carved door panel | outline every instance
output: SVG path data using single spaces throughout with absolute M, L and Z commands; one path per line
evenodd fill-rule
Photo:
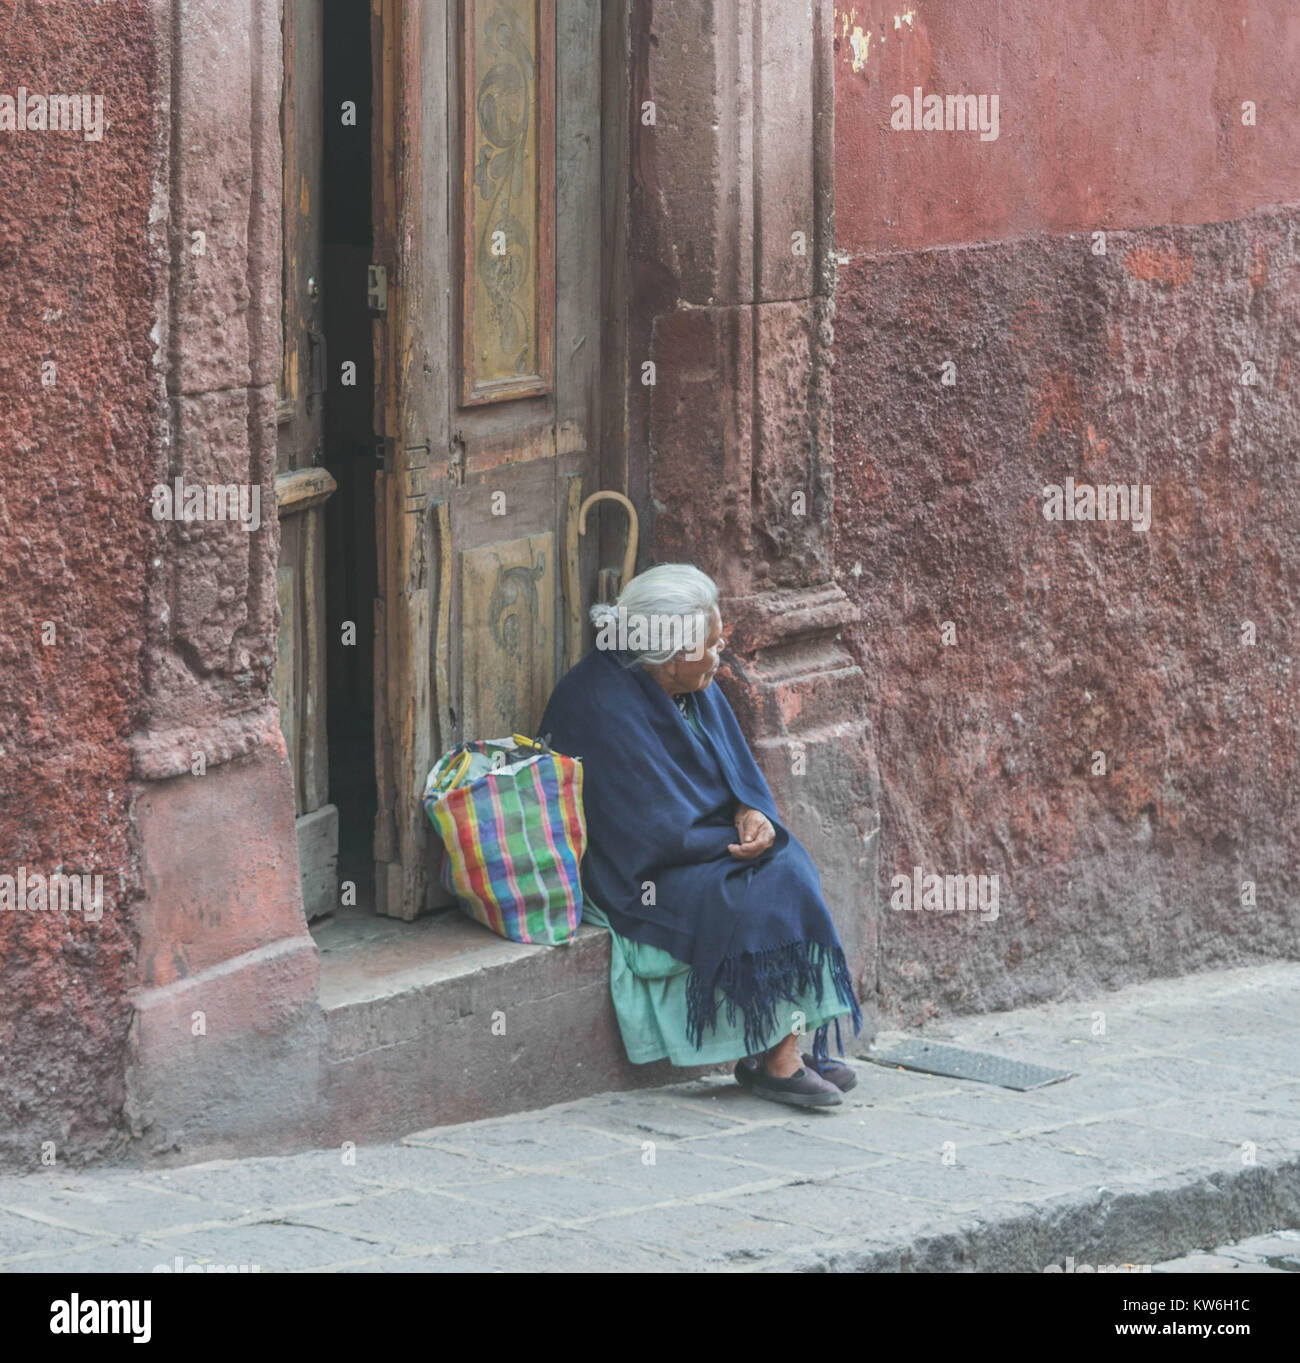
M 466 0 L 458 6 L 381 0 L 374 41 L 379 102 L 374 160 L 378 263 L 387 270 L 388 306 L 376 329 L 377 426 L 386 435 L 377 497 L 382 585 L 377 611 L 376 741 L 380 799 L 375 843 L 379 911 L 407 919 L 444 897 L 436 880 L 441 850 L 418 803 L 425 776 L 439 754 L 458 740 L 535 731 L 554 681 L 582 653 L 595 564 L 576 532 L 581 498 L 594 489 L 600 412 L 601 170 L 601 17 L 599 0 Z
M 282 21 L 285 71 L 281 115 L 284 182 L 283 366 L 277 394 L 278 435 L 276 497 L 281 539 L 276 588 L 281 612 L 275 687 L 283 733 L 293 774 L 304 906 L 309 919 L 334 907 L 338 828 L 337 810 L 329 803 L 325 700 L 325 590 L 324 503 L 336 487 L 332 475 L 317 465 L 322 449 L 326 374 L 321 290 L 322 70 L 323 43 L 320 0 L 286 0 Z

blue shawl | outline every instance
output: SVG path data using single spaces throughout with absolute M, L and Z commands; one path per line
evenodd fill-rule
M 663 950 L 692 967 L 687 984 L 687 1037 L 696 1047 L 717 1018 L 717 991 L 725 998 L 729 1024 L 743 1016 L 745 1044 L 752 1055 L 790 1018 L 779 1006 L 812 989 L 821 1003 L 823 965 L 830 966 L 838 998 L 860 1031 L 861 1015 L 843 950 L 822 894 L 819 873 L 805 849 L 780 821 L 768 784 L 755 762 L 727 700 L 715 684 L 692 694 L 705 739 L 695 733 L 664 689 L 626 654 L 594 649 L 556 684 L 540 726 L 554 750 L 584 759 L 584 806 L 590 842 L 581 868 L 585 891 L 604 909 L 616 933 Z M 734 859 L 727 846 L 740 840 L 733 822 L 737 799 L 763 813 L 775 827 L 775 844 L 754 860 Z M 814 1051 L 820 1061 L 828 1056 L 826 1026 L 815 1037 Z

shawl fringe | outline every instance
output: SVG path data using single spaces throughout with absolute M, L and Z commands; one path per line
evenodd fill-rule
M 718 1006 L 717 990 L 723 994 L 728 1025 L 734 1025 L 738 1014 L 743 1018 L 745 1047 L 749 1055 L 760 1053 L 783 1024 L 779 1005 L 792 1002 L 812 989 L 819 1004 L 823 1002 L 825 968 L 829 967 L 837 998 L 852 1015 L 855 1036 L 861 1030 L 862 1019 L 844 952 L 838 944 L 798 941 L 756 953 L 744 953 L 725 957 L 716 978 L 709 979 L 693 968 L 687 982 L 687 1039 L 698 1048 L 706 1031 L 716 1027 Z M 814 1057 L 820 1061 L 827 1058 L 827 1024 L 817 1029 L 814 1041 Z M 841 1056 L 843 1049 L 837 1017 L 836 1038 Z

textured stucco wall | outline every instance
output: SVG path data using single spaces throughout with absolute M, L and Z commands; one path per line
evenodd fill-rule
M 276 650 L 275 383 L 280 363 L 279 7 L 232 8 L 220 0 L 2 4 L 0 94 L 34 91 L 102 95 L 106 127 L 95 142 L 74 131 L 0 131 L 0 313 L 9 325 L 0 369 L 0 593 L 5 603 L 0 675 L 0 876 L 74 869 L 103 877 L 103 917 L 0 912 L 0 1162 L 33 1168 L 53 1148 L 60 1163 L 124 1150 L 130 1137 L 150 1151 L 174 1150 L 221 1093 L 244 1131 L 296 1110 L 256 1044 L 313 1025 L 317 953 L 306 931 L 299 894 L 291 782 L 271 689 Z M 179 477 L 188 485 L 245 484 L 260 488 L 261 526 L 251 534 L 233 523 L 155 520 L 150 489 Z M 44 360 L 56 362 L 55 383 L 42 385 Z
M 850 642 L 867 680 L 882 784 L 879 982 L 882 1023 L 1068 996 L 1137 979 L 1296 953 L 1300 932 L 1296 645 L 1300 558 L 1291 488 L 1300 433 L 1300 138 L 1300 11 L 1287 2 L 1044 6 L 1024 0 L 993 6 L 920 2 L 905 12 L 873 3 L 839 8 L 836 23 L 837 300 L 835 398 L 835 576 L 865 613 Z M 999 918 L 890 909 L 890 878 L 920 865 L 926 873 L 1000 875 Z M 1150 485 L 1152 527 L 1045 520 L 1043 487 L 1075 483 Z M 891 129 L 892 96 L 999 93 L 999 134 Z M 1241 905 L 1241 882 L 1256 882 L 1256 907 Z M 1242 100 L 1256 102 L 1256 126 L 1242 124 Z M 1243 621 L 1255 626 L 1256 645 L 1242 646 Z
M 131 761 L 127 742 L 141 710 L 146 578 L 155 537 L 147 506 L 160 403 L 151 332 L 157 267 L 148 224 L 157 158 L 155 46 L 146 3 L 39 4 L 8 1 L 0 5 L 0 93 L 89 93 L 102 96 L 106 126 L 99 141 L 75 131 L 0 131 L 0 311 L 6 336 L 0 351 L 0 850 L 0 875 L 80 871 L 103 876 L 103 918 L 35 911 L 0 913 L 0 1159 L 31 1167 L 51 1148 L 59 1161 L 105 1150 L 118 1138 L 131 1011 L 127 990 L 134 965 L 129 906 L 138 889 L 137 849 L 130 825 Z

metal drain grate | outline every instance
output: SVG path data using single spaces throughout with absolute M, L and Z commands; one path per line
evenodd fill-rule
M 1007 1059 L 987 1053 L 965 1050 L 957 1047 L 922 1041 L 908 1041 L 883 1052 L 872 1052 L 865 1057 L 877 1064 L 985 1083 L 1020 1091 L 1036 1089 L 1073 1077 L 1075 1073 Z

